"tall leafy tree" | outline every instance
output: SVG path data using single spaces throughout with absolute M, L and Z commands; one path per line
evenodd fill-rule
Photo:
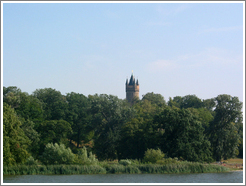
M 172 99 L 170 96 L 168 103 L 168 106 L 173 107 L 181 108 L 181 105 L 183 101 L 182 102 L 182 97 L 180 96 L 176 96 Z
M 179 109 L 166 108 L 164 111 L 156 116 L 154 122 L 158 124 L 160 129 L 164 130 L 163 137 L 161 141 L 162 143 L 161 150 L 168 156 L 173 157 L 177 157 L 182 158 L 189 161 L 210 161 L 210 156 L 211 154 L 209 141 L 204 138 L 203 129 L 201 122 L 200 123 L 199 118 L 186 109 Z
M 99 159 L 114 159 L 118 158 L 118 154 L 117 149 L 119 146 L 119 141 L 121 138 L 120 133 L 122 125 L 131 119 L 132 113 L 132 109 L 125 100 L 122 100 L 115 96 L 103 94 L 99 95 L 90 96 L 92 106 L 91 107 L 92 119 L 92 123 L 95 127 L 94 150 L 96 154 Z
M 37 90 L 33 92 L 33 96 L 37 98 L 43 103 L 44 115 L 45 120 L 56 120 L 65 119 L 65 115 L 67 108 L 67 104 L 65 96 L 62 95 L 61 92 L 51 88 L 46 88 L 42 89 L 37 89 Z
M 30 146 L 30 141 L 21 128 L 22 123 L 21 122 L 13 108 L 11 108 L 8 104 L 4 103 L 3 108 L 3 148 L 3 159 L 4 165 L 12 165 L 18 163 L 23 163 L 29 155 L 28 151 L 27 150 L 29 144 Z
M 203 108 L 197 108 L 199 109 L 193 108 L 188 108 L 188 110 L 192 112 L 192 114 L 196 115 L 197 116 L 199 121 L 200 121 L 202 125 L 205 130 L 206 135 L 209 129 L 209 125 L 213 120 L 214 118 L 211 112 L 207 109 L 202 107 Z
M 144 152 L 149 148 L 153 148 L 155 149 L 160 147 L 160 137 L 162 136 L 163 132 L 158 127 L 158 125 L 154 124 L 153 121 L 154 116 L 162 110 L 157 105 L 146 99 L 144 99 L 139 102 L 133 106 L 134 109 L 136 113 L 135 112 L 135 117 L 130 121 L 123 125 L 121 133 L 122 137 L 120 142 L 119 157 L 121 159 L 131 158 L 132 159 L 142 159 L 144 155 Z
M 222 159 L 226 159 L 234 157 L 238 154 L 238 146 L 240 138 L 239 134 L 238 133 L 238 129 L 236 123 L 242 118 L 242 114 L 241 110 L 242 108 L 242 104 L 237 97 L 233 97 L 229 95 L 224 94 L 217 96 L 215 99 L 216 103 L 215 114 L 214 120 L 211 122 L 210 127 L 210 140 L 212 145 L 213 155 L 216 160 L 219 161 Z
M 210 110 L 212 114 L 214 110 L 216 105 L 215 100 L 216 99 L 212 98 L 210 99 L 203 100 L 203 107 L 209 110 L 209 112 Z
M 31 95 L 27 95 L 29 94 L 25 92 L 20 92 L 22 91 L 18 88 L 14 86 L 9 86 L 11 87 L 3 87 L 3 101 L 15 109 L 15 110 L 18 115 L 26 120 L 28 119 L 34 121 L 38 121 L 43 120 L 43 106 L 41 102 L 36 98 Z
M 45 147 L 48 143 L 56 143 L 68 145 L 68 136 L 70 136 L 72 132 L 71 124 L 64 120 L 45 120 L 47 121 L 43 121 L 38 127 L 38 130 L 40 134 L 40 146 L 39 153 L 40 155 L 43 151 Z
M 183 97 L 179 96 L 177 96 L 172 99 L 169 99 L 168 105 L 170 106 L 174 106 L 180 108 L 199 108 L 203 106 L 202 100 L 200 99 L 195 95 L 187 95 Z
M 68 110 L 66 115 L 66 119 L 71 125 L 73 132 L 72 136 L 69 138 L 76 142 L 77 147 L 77 149 L 82 142 L 83 140 L 86 144 L 86 142 L 90 141 L 93 136 L 93 132 L 90 132 L 94 129 L 93 128 L 90 124 L 91 119 L 90 108 L 90 103 L 89 99 L 82 94 L 80 94 L 72 92 L 66 95 L 66 99 L 68 104 Z
M 27 149 L 30 154 L 34 157 L 37 158 L 38 154 L 38 152 L 40 144 L 40 134 L 36 131 L 35 127 L 35 123 L 32 121 L 28 119 L 26 120 L 23 118 L 20 119 L 22 123 L 21 128 L 26 136 L 29 138 L 30 142 L 30 144 Z
M 159 106 L 159 107 L 166 106 L 166 102 L 164 98 L 161 94 L 156 94 L 152 92 L 150 93 L 148 93 L 144 95 L 143 96 L 142 100 L 145 101 L 143 100 L 147 100 L 151 102 L 151 104 Z

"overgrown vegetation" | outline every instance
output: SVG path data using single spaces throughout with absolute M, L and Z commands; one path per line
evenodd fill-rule
M 91 95 L 87 97 L 82 94 L 72 92 L 64 95 L 53 88 L 37 89 L 30 95 L 15 87 L 3 87 L 3 160 L 5 171 L 19 174 L 18 172 L 29 172 L 24 167 L 31 167 L 29 173 L 35 172 L 45 172 L 52 173 L 67 172 L 63 168 L 76 172 L 76 167 L 82 171 L 120 173 L 167 172 L 175 172 L 174 166 L 177 172 L 189 171 L 193 172 L 197 171 L 204 172 L 217 169 L 211 165 L 196 164 L 192 162 L 208 163 L 227 159 L 243 155 L 243 136 L 242 103 L 235 97 L 223 94 L 211 99 L 202 100 L 194 95 L 188 95 L 183 97 L 177 96 L 166 102 L 163 96 L 159 94 L 147 93 L 141 100 L 135 99 L 133 105 L 115 96 L 103 94 L 99 95 Z M 107 160 L 119 160 L 119 162 L 110 164 Z
M 204 164 L 195 162 L 179 161 L 175 161 L 175 163 L 170 163 L 170 157 L 168 161 L 164 161 L 160 164 L 154 164 L 150 163 L 144 164 L 135 164 L 123 165 L 120 163 L 110 163 L 108 162 L 100 165 L 27 165 L 4 166 L 3 173 L 4 175 L 8 175 L 39 174 L 107 174 L 105 173 L 112 174 L 117 174 L 126 173 L 130 174 L 149 173 L 195 173 L 218 172 L 225 172 L 230 170 L 222 166 L 209 164 Z M 126 160 L 130 162 L 132 160 Z

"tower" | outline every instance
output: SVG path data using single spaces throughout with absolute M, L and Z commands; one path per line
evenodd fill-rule
M 134 98 L 137 97 L 135 98 L 139 98 L 139 86 L 138 79 L 136 82 L 134 76 L 133 77 L 133 73 L 132 73 L 129 83 L 128 82 L 128 78 L 126 81 L 126 98 L 128 101 L 128 102 L 132 103 Z

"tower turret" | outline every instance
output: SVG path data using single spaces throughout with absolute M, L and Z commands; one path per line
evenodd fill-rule
M 126 81 L 126 98 L 128 101 L 128 102 L 132 103 L 134 99 L 135 98 L 139 98 L 139 84 L 138 79 L 136 82 L 134 76 L 133 77 L 133 72 L 132 75 L 131 75 L 129 83 L 128 82 L 128 78 Z

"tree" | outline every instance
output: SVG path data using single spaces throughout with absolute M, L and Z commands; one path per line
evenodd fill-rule
M 195 95 L 187 95 L 183 97 L 182 100 L 181 108 L 192 108 L 190 107 L 194 108 L 198 108 L 202 107 L 202 100 L 200 99 Z
M 46 146 L 41 158 L 41 160 L 45 165 L 56 164 L 73 164 L 75 159 L 75 155 L 72 152 L 70 148 L 66 148 L 64 144 L 60 144 L 60 145 L 56 143 L 55 144 L 51 143 L 48 143 Z
M 4 134 L 3 141 L 3 159 L 4 165 L 12 165 L 18 163 L 22 163 L 29 157 L 29 153 L 27 152 L 27 148 L 30 143 L 30 140 L 25 136 L 24 132 L 21 128 L 22 123 L 21 122 L 15 112 L 13 108 L 11 108 L 8 104 L 4 103 L 3 108 L 3 136 Z
M 40 147 L 39 154 L 43 153 L 43 151 L 45 147 L 48 143 L 57 143 L 68 144 L 68 136 L 70 136 L 72 132 L 71 124 L 66 121 L 62 120 L 49 120 L 43 122 L 39 125 L 38 130 L 40 134 Z
M 46 89 L 37 89 L 37 90 L 33 92 L 33 96 L 37 98 L 43 103 L 44 115 L 45 120 L 58 120 L 65 119 L 65 115 L 67 108 L 67 104 L 65 96 L 62 95 L 61 92 L 54 89 L 48 88 L 44 88 Z
M 133 107 L 135 111 L 135 116 L 128 122 L 124 124 L 121 131 L 121 135 L 120 148 L 118 152 L 119 154 L 119 158 L 122 159 L 130 158 L 131 159 L 142 159 L 144 156 L 144 152 L 149 148 L 160 148 L 160 139 L 164 132 L 154 123 L 153 124 L 153 119 L 156 114 L 160 113 L 161 109 L 155 104 L 152 104 L 149 100 L 145 99 L 137 103 Z
M 189 161 L 210 161 L 210 156 L 211 154 L 210 149 L 210 145 L 209 141 L 204 138 L 203 129 L 201 122 L 199 122 L 199 118 L 195 115 L 191 113 L 188 109 L 166 108 L 163 112 L 155 116 L 154 123 L 158 123 L 160 130 L 161 128 L 164 132 L 163 136 L 161 140 L 162 144 L 161 145 L 161 150 L 170 157 L 177 157 L 182 158 Z
M 121 100 L 115 96 L 103 94 L 99 95 L 93 95 L 95 96 L 90 96 L 91 102 L 92 124 L 94 127 L 95 132 L 94 141 L 94 150 L 96 154 L 99 159 L 117 159 L 118 155 L 119 141 L 121 137 L 120 135 L 121 127 L 128 121 L 132 118 L 132 109 L 129 105 L 126 100 Z
M 26 136 L 29 138 L 30 142 L 30 144 L 27 149 L 29 153 L 30 153 L 36 158 L 37 158 L 39 146 L 40 144 L 40 134 L 33 128 L 35 128 L 34 124 L 35 126 L 34 122 L 28 119 L 26 120 L 22 118 L 21 121 L 22 123 L 21 128 Z
M 214 111 L 216 105 L 215 100 L 216 99 L 213 98 L 209 99 L 203 100 L 203 107 L 207 109 L 212 112 Z
M 84 165 L 97 164 L 98 162 L 98 161 L 95 156 L 94 154 L 93 156 L 92 152 L 90 152 L 88 157 L 88 153 L 86 147 L 84 146 L 83 148 L 79 149 L 78 153 L 75 155 L 77 155 L 76 157 L 76 161 L 75 163 Z
M 168 106 L 173 107 L 181 108 L 181 105 L 183 101 L 181 96 L 176 96 L 172 99 L 170 96 L 168 103 Z
M 3 102 L 7 103 L 9 105 L 13 108 L 18 108 L 20 104 L 21 101 L 20 98 L 19 94 L 21 93 L 21 90 L 15 86 L 11 86 L 7 87 L 3 87 Z
M 11 87 L 4 87 L 3 90 L 3 101 L 9 105 L 13 108 L 14 108 L 17 114 L 26 120 L 28 119 L 34 121 L 38 121 L 43 120 L 43 106 L 41 102 L 36 98 L 30 95 L 28 95 L 28 93 L 23 92 L 22 93 L 20 89 L 14 86 L 9 86 Z
M 78 148 L 82 141 L 87 142 L 91 140 L 93 136 L 91 131 L 93 130 L 93 129 L 90 124 L 91 119 L 90 116 L 91 116 L 90 111 L 90 104 L 89 99 L 82 94 L 78 94 L 73 92 L 66 95 L 66 99 L 68 103 L 68 110 L 66 116 L 68 122 L 71 123 L 72 131 L 73 129 L 73 135 L 69 138 L 76 142 Z
M 210 122 L 213 121 L 214 118 L 212 114 L 208 109 L 204 108 L 197 108 L 199 109 L 193 108 L 188 108 L 188 110 L 192 112 L 192 114 L 196 115 L 197 116 L 199 121 L 200 121 L 202 125 L 205 130 L 205 133 L 209 132 L 208 131 Z
M 144 137 L 148 134 L 145 134 L 144 128 L 144 122 L 142 118 L 133 118 L 131 121 L 124 124 L 121 131 L 120 148 L 118 151 L 118 158 L 121 159 L 142 159 L 147 148 L 147 139 Z
M 183 97 L 179 96 L 177 96 L 172 99 L 170 97 L 168 104 L 170 106 L 174 106 L 180 108 L 200 108 L 204 105 L 202 105 L 202 100 L 200 99 L 195 95 L 187 95 Z
M 229 95 L 224 94 L 216 97 L 215 100 L 216 103 L 215 114 L 214 120 L 211 122 L 209 130 L 210 138 L 211 146 L 212 144 L 213 155 L 216 160 L 216 161 L 220 161 L 222 159 L 226 159 L 231 158 L 236 156 L 238 152 L 238 146 L 240 138 L 239 134 L 238 133 L 238 129 L 236 123 L 242 118 L 242 114 L 241 110 L 242 108 L 242 104 L 237 97 L 233 97 Z
M 151 102 L 151 104 L 154 104 L 160 107 L 165 106 L 166 106 L 166 102 L 164 98 L 161 94 L 156 94 L 152 92 L 150 93 L 148 93 L 144 95 L 143 96 L 142 100 L 147 100 Z
M 156 149 L 147 149 L 147 150 L 144 155 L 143 161 L 146 162 L 155 163 L 159 160 L 162 160 L 164 158 L 165 154 L 159 149 L 155 150 Z

